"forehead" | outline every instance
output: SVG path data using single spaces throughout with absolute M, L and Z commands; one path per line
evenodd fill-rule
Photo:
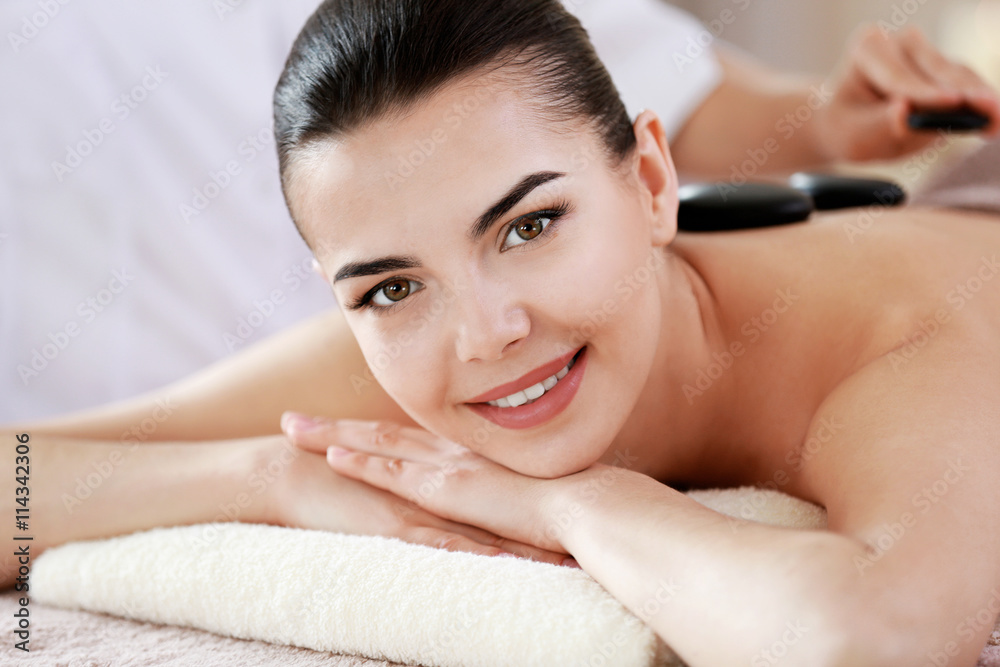
M 581 121 L 572 124 L 547 121 L 536 95 L 506 78 L 491 73 L 453 82 L 401 114 L 378 121 L 337 140 L 316 145 L 299 163 L 289 195 L 300 227 L 321 261 L 347 260 L 380 253 L 374 239 L 390 233 L 397 237 L 438 221 L 459 220 L 468 226 L 494 201 L 527 174 L 545 170 L 568 173 L 557 185 L 563 189 L 585 168 L 597 162 L 598 142 Z

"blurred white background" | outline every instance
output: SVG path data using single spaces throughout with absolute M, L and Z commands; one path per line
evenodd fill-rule
M 0 5 L 0 92 L 0 156 L 0 422 L 31 420 L 116 400 L 161 387 L 335 304 L 329 287 L 309 271 L 311 256 L 293 228 L 281 199 L 271 131 L 270 95 L 291 42 L 318 0 L 4 0 Z M 1000 85 L 1000 0 L 973 2 L 937 0 L 677 0 L 675 4 L 696 14 L 706 25 L 732 15 L 720 36 L 779 69 L 825 75 L 841 55 L 849 33 L 862 22 L 916 23 L 948 54 L 967 62 Z M 611 0 L 573 0 L 580 5 Z
M 1000 86 L 1000 0 L 838 0 L 834 2 L 818 0 L 674 0 L 672 4 L 687 10 L 707 24 L 716 19 L 728 8 L 738 17 L 726 26 L 721 37 L 745 49 L 773 66 L 805 73 L 824 74 L 830 71 L 842 54 L 845 40 L 856 27 L 864 23 L 884 21 L 887 26 L 914 25 L 919 27 L 948 55 L 963 60 Z

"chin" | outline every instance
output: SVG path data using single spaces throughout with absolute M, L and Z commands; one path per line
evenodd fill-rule
M 497 458 L 508 458 L 508 461 L 497 460 L 496 462 L 524 475 L 544 479 L 553 479 L 568 476 L 583 471 L 599 461 L 603 451 L 587 452 L 579 451 L 579 441 L 574 437 L 549 443 L 544 453 L 540 452 L 537 445 L 527 448 L 522 440 L 521 447 L 505 449 L 504 452 L 518 452 L 512 456 Z

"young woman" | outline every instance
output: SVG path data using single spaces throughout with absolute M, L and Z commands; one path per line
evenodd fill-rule
M 818 216 L 809 224 L 712 235 L 677 234 L 677 179 L 658 118 L 647 110 L 631 121 L 579 24 L 554 0 L 506 0 L 490 3 L 343 0 L 324 3 L 299 36 L 275 94 L 275 117 L 286 201 L 343 310 L 257 349 L 237 370 L 219 367 L 172 402 L 170 392 L 82 424 L 57 422 L 31 433 L 33 510 L 40 546 L 168 524 L 228 519 L 376 534 L 492 554 L 502 549 L 553 563 L 569 556 L 627 606 L 638 611 L 669 582 L 669 600 L 647 622 L 691 665 L 771 664 L 778 643 L 787 664 L 833 665 L 975 664 L 1000 604 L 1000 436 L 1000 264 L 999 213 L 913 207 Z M 791 531 L 725 518 L 688 499 L 677 487 L 765 484 L 827 507 L 829 531 Z M 260 368 L 288 405 L 326 419 L 287 414 L 286 435 L 186 444 L 142 441 L 232 438 L 236 421 L 275 409 L 261 401 Z M 203 403 L 225 406 L 214 432 Z M 121 442 L 75 442 L 62 434 Z

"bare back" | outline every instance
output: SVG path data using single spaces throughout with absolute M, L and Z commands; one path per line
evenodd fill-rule
M 887 360 L 891 370 L 906 364 L 943 331 L 977 331 L 983 341 L 1000 339 L 1000 215 L 913 206 L 899 209 L 861 209 L 816 216 L 811 222 L 781 227 L 716 234 L 680 234 L 673 249 L 702 274 L 723 316 L 724 337 L 743 352 L 731 361 L 752 372 L 744 373 L 734 423 L 739 423 L 738 446 L 755 450 L 754 464 L 732 469 L 720 458 L 717 470 L 705 470 L 700 483 L 765 483 L 813 500 L 819 495 L 798 473 L 806 469 L 801 448 L 819 438 L 827 440 L 832 425 L 817 418 L 820 409 L 839 386 L 877 359 Z M 1000 363 L 1000 345 L 994 343 L 986 353 Z

